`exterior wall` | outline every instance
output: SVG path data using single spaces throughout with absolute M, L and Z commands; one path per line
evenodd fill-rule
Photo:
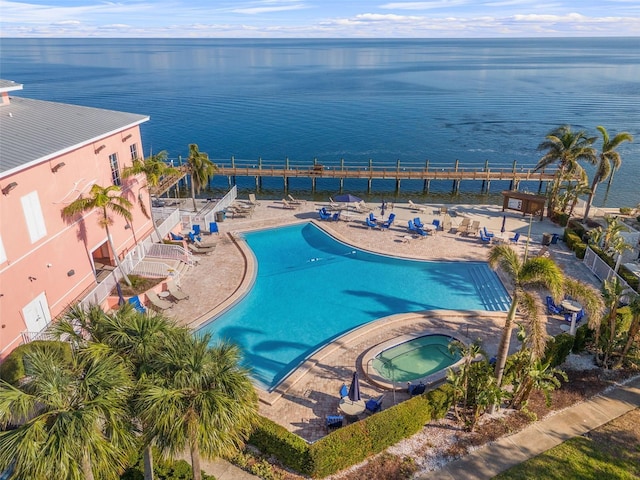
M 91 252 L 107 240 L 105 229 L 99 223 L 102 214 L 96 211 L 88 212 L 80 219 L 69 220 L 62 217 L 60 210 L 83 194 L 87 194 L 94 183 L 105 187 L 113 184 L 109 159 L 110 154 L 117 153 L 120 170 L 131 163 L 130 145 L 135 142 L 139 156 L 143 152 L 139 128 L 137 126 L 104 138 L 98 142 L 0 179 L 0 188 L 16 181 L 17 186 L 5 195 L 0 195 L 0 234 L 7 260 L 0 264 L 0 359 L 21 343 L 21 333 L 27 329 L 22 309 L 44 291 L 52 319 L 65 310 L 67 306 L 77 300 L 85 290 L 97 285 Z M 122 195 L 133 203 L 131 228 L 127 228 L 124 218 L 112 215 L 113 224 L 109 227 L 117 252 L 121 258 L 141 240 L 150 234 L 153 228 L 151 220 L 144 216 L 139 205 L 139 196 L 145 206 L 146 212 L 151 212 L 143 176 L 122 180 Z M 33 191 L 37 191 L 46 228 L 46 235 L 32 244 L 22 206 L 21 198 Z M 55 172 L 51 169 L 62 161 L 64 165 Z M 96 149 L 102 145 L 106 146 L 96 154 Z

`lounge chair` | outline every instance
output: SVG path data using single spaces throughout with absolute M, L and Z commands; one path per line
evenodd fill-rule
M 582 309 L 576 313 L 576 323 L 578 323 L 583 319 L 585 314 L 583 309 Z M 572 320 L 572 312 L 564 312 L 564 317 L 567 322 L 571 322 Z
M 344 398 L 348 396 L 348 388 L 344 382 L 340 389 L 339 393 L 341 398 Z
M 214 252 L 212 251 L 215 249 L 215 245 L 205 247 L 196 245 L 197 244 L 189 243 L 187 246 L 190 251 L 196 254 L 205 255 L 209 255 Z
M 201 242 L 202 240 L 201 236 L 199 235 L 194 234 L 193 232 L 189 232 L 187 235 L 191 243 Z
M 520 234 L 518 231 L 514 236 L 514 237 L 509 238 L 509 241 L 512 243 L 517 244 L 519 240 L 520 236 Z
M 332 221 L 339 221 L 340 219 L 340 212 L 336 212 L 332 215 L 331 220 Z
M 408 384 L 407 393 L 411 396 L 419 395 L 424 393 L 426 389 L 426 385 L 425 385 L 421 382 L 418 384 Z
M 132 305 L 135 310 L 142 313 L 146 313 L 147 310 L 141 302 L 139 296 L 135 295 L 137 296 L 133 296 L 128 299 L 128 303 Z
M 286 209 L 297 209 L 299 205 L 295 205 L 290 203 L 285 199 L 282 199 L 283 208 Z
M 372 222 L 368 216 L 365 220 L 365 222 L 366 226 L 370 229 L 375 229 L 379 228 L 376 222 Z
M 384 222 L 383 223 L 381 226 L 382 229 L 389 229 L 390 227 L 393 223 L 396 215 L 393 213 L 392 212 L 389 216 L 388 220 Z
M 152 290 L 146 291 L 146 295 L 151 305 L 155 310 L 159 311 L 163 311 L 172 308 L 173 304 L 170 302 L 162 299 Z
M 459 225 L 457 226 L 456 231 L 461 234 L 467 234 L 469 230 L 470 224 L 470 218 L 466 217 L 464 217 Z
M 494 236 L 494 234 L 493 233 L 488 231 L 485 225 L 483 228 L 484 236 L 489 238 L 493 238 Z
M 334 209 L 340 209 L 344 206 L 334 202 L 334 200 L 330 197 L 329 196 L 330 204 L 331 208 Z
M 218 222 L 210 222 L 209 225 L 209 233 L 211 234 L 215 234 L 213 233 L 219 234 L 219 229 L 217 223 Z
M 420 211 L 421 212 L 426 212 L 427 208 L 427 207 L 415 204 L 415 203 L 410 200 L 408 202 L 411 209 Z
M 199 224 L 196 224 L 192 225 L 192 230 L 193 234 L 197 237 L 201 235 L 201 227 Z
M 443 215 L 444 215 L 448 213 L 448 208 L 445 206 L 441 206 L 443 207 L 440 207 L 439 213 Z
M 551 315 L 558 315 L 562 313 L 563 309 L 555 304 L 552 297 L 547 295 L 546 299 L 547 313 Z
M 340 428 L 343 426 L 344 417 L 340 415 L 327 415 L 326 418 L 326 426 L 327 432 Z
M 440 229 L 441 225 L 440 224 L 440 220 L 436 219 L 435 218 L 432 222 L 432 223 L 435 227 L 435 229 L 436 231 Z
M 256 198 L 255 194 L 251 193 L 249 195 L 248 193 L 249 203 L 249 204 L 253 206 L 257 206 L 261 204 L 256 200 Z
M 486 236 L 482 230 L 480 230 L 480 236 L 481 242 L 486 244 L 490 244 L 492 239 L 491 238 Z
M 326 211 L 325 207 L 322 207 L 318 212 L 320 216 L 320 220 L 328 220 L 331 218 L 332 214 L 327 211 Z
M 369 213 L 369 217 L 368 218 L 373 222 L 377 222 L 377 220 L 373 213 L 371 213 L 373 212 Z
M 292 195 L 288 194 L 287 196 L 289 200 L 290 203 L 296 205 L 301 205 L 306 203 L 306 201 L 305 200 L 301 200 L 295 199 Z
M 167 282 L 167 290 L 170 294 L 176 301 L 185 300 L 189 298 L 189 295 L 185 293 L 175 284 L 174 280 L 170 279 Z
M 382 402 L 384 397 L 384 395 L 382 395 L 376 399 L 370 399 L 365 403 L 365 407 L 366 411 L 372 413 L 372 414 L 377 412 L 381 410 L 382 406 Z
M 480 222 L 476 220 L 474 220 L 469 228 L 469 229 L 468 233 L 474 235 L 478 233 L 480 228 Z
M 424 225 L 419 217 L 415 217 L 413 220 L 414 225 L 418 228 L 423 228 L 424 226 Z
M 408 229 L 410 233 L 415 233 L 417 232 L 417 228 L 414 220 L 409 220 L 408 223 Z
M 373 209 L 368 206 L 367 206 L 364 200 L 361 201 L 355 204 L 355 207 L 358 212 L 363 213 L 371 212 L 372 210 Z
M 181 235 L 176 234 L 172 232 L 169 232 L 171 240 L 174 241 L 182 241 L 186 239 Z

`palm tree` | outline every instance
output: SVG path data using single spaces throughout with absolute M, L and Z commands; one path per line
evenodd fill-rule
M 562 212 L 566 212 L 566 209 L 569 207 L 568 217 L 572 216 L 578 200 L 581 195 L 589 194 L 591 190 L 587 183 L 576 182 L 574 185 L 570 180 L 566 185 L 559 188 L 566 191 L 558 196 L 558 198 Z
M 112 185 L 105 187 L 94 184 L 91 189 L 88 197 L 81 196 L 61 210 L 64 217 L 71 217 L 91 211 L 95 209 L 99 209 L 102 215 L 99 222 L 106 232 L 108 241 L 114 256 L 117 265 L 127 284 L 131 287 L 131 282 L 122 268 L 109 228 L 113 223 L 110 213 L 123 217 L 128 221 L 132 221 L 132 216 L 131 212 L 132 204 L 125 198 L 118 194 L 121 192 L 120 186 Z
M 557 202 L 557 197 L 561 182 L 566 175 L 577 176 L 585 184 L 587 180 L 586 172 L 578 162 L 583 160 L 592 163 L 596 163 L 596 152 L 592 145 L 596 138 L 587 136 L 585 131 L 572 131 L 570 125 L 563 125 L 548 134 L 538 147 L 538 151 L 546 151 L 533 171 L 543 169 L 550 165 L 558 163 L 558 170 L 555 176 L 550 194 L 549 216 L 553 215 Z
M 544 287 L 549 290 L 554 298 L 560 298 L 563 287 L 564 278 L 561 270 L 551 259 L 543 257 L 534 257 L 523 262 L 516 251 L 508 245 L 496 245 L 489 251 L 489 263 L 492 268 L 501 267 L 509 276 L 513 284 L 512 300 L 502 332 L 495 368 L 496 385 L 501 386 L 502 379 L 509 350 L 511 335 L 517 310 L 520 309 L 525 321 L 529 327 L 529 336 L 533 358 L 538 358 L 543 355 L 546 342 L 546 335 L 541 319 L 541 314 L 539 306 L 533 293 L 529 289 L 533 287 Z
M 140 174 L 144 174 L 147 182 L 146 186 L 148 194 L 149 205 L 152 205 L 151 187 L 156 187 L 159 183 L 162 177 L 170 175 L 175 175 L 179 173 L 179 169 L 173 167 L 167 164 L 167 151 L 162 151 L 145 159 L 133 159 L 132 166 L 124 168 L 121 175 L 126 178 Z M 159 242 L 162 240 L 156 224 L 152 217 L 147 213 L 141 196 L 139 204 L 143 213 L 147 218 L 151 218 L 153 227 Z
M 10 424 L 18 426 L 14 429 L 0 432 L 0 472 L 13 465 L 13 478 L 28 478 L 36 480 L 57 479 L 117 479 L 126 466 L 136 444 L 127 419 L 127 400 L 131 385 L 128 369 L 117 357 L 108 354 L 96 355 L 85 350 L 72 350 L 71 359 L 65 360 L 51 349 L 35 349 L 25 356 L 25 377 L 17 388 L 0 380 L 0 423 L 4 429 Z
M 197 144 L 189 144 L 188 170 L 191 178 L 191 194 L 193 202 L 194 213 L 197 209 L 195 195 L 197 191 L 199 193 L 203 186 L 207 185 L 211 176 L 215 173 L 216 165 L 209 160 L 208 154 L 199 151 Z
M 615 365 L 618 369 L 622 364 L 631 347 L 635 341 L 637 336 L 640 331 L 640 295 L 636 295 L 630 304 L 630 307 L 632 315 L 632 321 L 627 334 L 627 340 L 619 358 Z
M 605 127 L 601 126 L 596 127 L 602 136 L 603 143 L 601 151 L 599 155 L 599 162 L 592 181 L 591 189 L 584 214 L 583 221 L 587 220 L 596 191 L 597 185 L 608 179 L 610 182 L 613 177 L 614 172 L 620 168 L 622 161 L 620 154 L 615 149 L 625 141 L 632 142 L 634 137 L 628 132 L 620 132 L 611 139 Z
M 618 320 L 617 313 L 621 298 L 625 295 L 626 291 L 625 287 L 619 280 L 617 276 L 614 276 L 610 279 L 605 280 L 602 287 L 602 295 L 604 299 L 607 310 L 608 329 L 608 338 L 603 339 L 604 347 L 604 355 L 602 361 L 603 368 L 609 368 L 609 360 L 614 348 L 617 333 L 616 329 Z M 598 363 L 601 361 L 598 357 Z
M 589 328 L 595 332 L 596 336 L 596 345 L 605 308 L 601 293 L 594 287 L 581 281 L 569 277 L 565 277 L 564 284 L 564 294 L 567 296 L 577 300 L 582 306 L 588 320 Z
M 190 335 L 173 336 L 163 350 L 153 361 L 157 375 L 143 383 L 138 400 L 138 408 L 143 422 L 150 426 L 160 448 L 172 456 L 189 447 L 194 480 L 201 480 L 200 456 L 213 457 L 235 453 L 251 432 L 257 417 L 257 397 L 246 370 L 239 366 L 240 351 L 237 346 L 222 342 L 214 346 L 209 345 L 211 338 L 208 334 L 201 337 Z

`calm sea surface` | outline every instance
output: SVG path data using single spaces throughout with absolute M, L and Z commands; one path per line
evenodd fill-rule
M 463 164 L 535 164 L 541 155 L 535 148 L 550 130 L 563 123 L 596 134 L 595 126 L 603 125 L 612 133 L 629 130 L 637 139 L 619 148 L 624 162 L 609 192 L 601 186 L 596 204 L 613 206 L 636 205 L 640 200 L 640 38 L 591 39 L 409 40 L 253 40 L 179 39 L 1 39 L 0 77 L 25 84 L 21 96 L 148 114 L 152 120 L 142 126 L 145 154 L 166 149 L 173 158 L 187 154 L 187 143 L 195 143 L 213 159 L 261 159 L 311 163 L 314 158 L 327 165 L 339 162 L 408 162 L 452 165 L 457 158 Z M 450 183 L 432 181 L 430 197 L 421 196 L 422 182 L 403 182 L 401 196 L 424 199 L 449 197 Z M 463 181 L 463 195 L 455 201 L 495 201 L 500 190 L 508 186 L 493 182 L 491 195 L 479 195 L 480 184 Z M 395 196 L 393 182 L 374 182 L 375 194 L 368 199 Z M 291 183 L 292 192 L 311 197 L 310 181 L 301 179 Z M 319 181 L 317 197 L 338 191 L 337 180 Z M 282 180 L 276 179 L 264 183 L 264 194 L 281 195 Z M 366 183 L 355 181 L 344 186 L 354 193 L 366 190 Z M 226 187 L 226 179 L 215 178 L 211 186 L 217 191 Z M 239 179 L 240 188 L 255 189 L 252 179 Z M 537 184 L 522 187 L 537 191 Z

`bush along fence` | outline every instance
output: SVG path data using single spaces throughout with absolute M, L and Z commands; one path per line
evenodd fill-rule
M 322 478 L 361 462 L 421 430 L 428 422 L 444 417 L 452 405 L 452 393 L 450 385 L 443 385 L 438 388 L 370 416 L 365 419 L 334 431 L 311 445 L 301 438 L 268 419 L 263 418 L 248 442 L 261 451 L 276 458 L 283 464 L 303 474 L 318 478 Z

